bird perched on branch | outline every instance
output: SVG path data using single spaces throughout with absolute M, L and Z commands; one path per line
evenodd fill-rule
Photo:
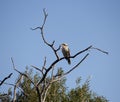
M 64 44 L 61 44 L 61 47 L 63 55 L 68 62 L 68 64 L 71 64 L 70 57 L 69 59 L 70 55 L 70 51 L 68 45 L 66 43 L 62 43 Z

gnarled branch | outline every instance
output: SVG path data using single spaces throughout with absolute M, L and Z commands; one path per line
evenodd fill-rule
M 62 57 L 58 59 L 53 62 L 46 71 L 42 78 L 38 83 L 37 85 L 39 85 L 41 82 L 42 84 L 42 82 L 46 77 L 48 73 L 53 67 L 54 66 L 59 62 L 64 59 L 66 58 L 64 57 Z M 70 58 L 74 58 L 84 52 L 88 51 L 92 46 L 90 46 L 85 49 L 81 51 L 80 51 L 74 55 L 72 56 L 70 56 Z M 88 55 L 87 54 L 87 56 L 88 56 Z
M 31 30 L 35 30 L 40 29 L 41 31 L 42 38 L 45 44 L 50 47 L 53 51 L 57 59 L 59 59 L 59 57 L 57 53 L 57 51 L 61 50 L 60 49 L 60 45 L 57 49 L 54 48 L 54 44 L 55 42 L 54 40 L 51 44 L 47 42 L 44 36 L 44 31 L 43 31 L 46 20 L 48 15 L 45 10 L 44 8 L 43 10 L 44 14 L 44 18 L 43 23 L 41 27 L 31 28 Z

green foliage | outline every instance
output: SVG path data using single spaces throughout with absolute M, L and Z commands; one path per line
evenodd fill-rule
M 62 79 L 61 81 L 55 82 L 51 85 L 51 87 L 48 92 L 47 95 L 46 102 L 50 102 L 48 101 L 55 102 L 66 102 L 66 90 L 65 83 L 66 79 Z
M 90 82 L 89 77 L 84 84 L 80 86 L 80 85 L 77 87 L 70 90 L 68 94 L 69 100 L 68 102 L 108 102 L 108 100 L 102 96 L 97 96 L 94 92 L 94 95 L 92 91 L 90 91 L 89 82 L 89 80 Z M 80 77 L 78 82 L 77 80 L 76 83 L 77 85 L 79 81 L 80 83 Z
M 90 82 L 89 77 L 83 85 L 79 84 L 81 83 L 81 77 L 77 79 L 76 82 L 77 87 L 73 88 L 69 90 L 67 88 L 65 82 L 66 84 L 66 78 L 64 78 L 59 81 L 57 81 L 53 83 L 52 84 L 47 93 L 47 96 L 45 102 L 108 102 L 108 101 L 105 97 L 101 96 L 99 96 L 91 91 L 89 86 L 89 80 Z M 36 90 L 32 84 L 28 79 L 29 78 L 23 77 L 23 80 L 21 82 L 19 86 L 23 91 L 19 90 L 17 92 L 17 102 L 38 102 L 38 96 Z M 37 83 L 40 78 L 40 77 L 39 73 L 35 73 L 34 75 L 33 70 L 26 69 L 25 73 L 36 83 Z M 62 69 L 59 69 L 58 72 L 59 74 L 63 74 L 64 73 Z M 51 79 L 48 77 L 45 79 L 48 81 Z M 12 90 L 9 90 L 9 94 L 11 91 Z M 41 86 L 38 87 L 41 88 Z
M 24 92 L 18 91 L 17 94 L 17 101 L 20 102 L 37 102 L 38 99 L 36 91 L 31 82 L 28 78 L 24 77 L 23 78 L 23 79 L 19 86 L 23 91 Z M 25 74 L 29 76 L 29 79 L 30 77 L 32 81 L 33 80 L 36 84 L 39 78 L 38 74 L 37 73 L 34 75 L 33 76 L 33 71 L 31 68 L 29 71 L 27 67 L 25 73 Z

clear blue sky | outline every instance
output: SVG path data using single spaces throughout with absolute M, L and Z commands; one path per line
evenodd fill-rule
M 31 64 L 37 66 L 42 66 L 44 57 L 47 56 L 47 66 L 56 58 L 52 54 L 51 49 L 44 45 L 41 39 L 40 32 L 39 30 L 35 31 L 31 31 L 30 28 L 32 27 L 41 26 L 43 19 L 43 14 L 42 9 L 46 7 L 48 14 L 48 18 L 45 27 L 45 35 L 46 39 L 51 42 L 54 40 L 56 40 L 55 46 L 57 46 L 62 43 L 65 42 L 69 44 L 72 56 L 78 51 L 83 49 L 91 45 L 100 48 L 109 52 L 109 55 L 106 55 L 100 52 L 94 50 L 90 51 L 90 55 L 81 65 L 78 69 L 74 70 L 71 74 L 67 76 L 67 86 L 70 88 L 75 87 L 75 79 L 81 76 L 84 82 L 88 77 L 88 76 L 92 76 L 90 84 L 90 88 L 95 92 L 99 94 L 104 96 L 112 102 L 120 102 L 119 94 L 120 90 L 120 54 L 119 56 L 120 48 L 120 1 L 118 0 L 50 0 L 18 0 L 20 1 L 12 0 L 1 0 L 0 3 L 0 79 L 2 79 L 11 72 L 15 74 L 6 82 L 14 82 L 14 80 L 17 76 L 16 72 L 12 68 L 12 66 L 10 58 L 13 57 L 17 68 L 21 71 L 24 71 L 26 66 L 30 66 Z M 57 66 L 64 67 L 64 70 L 71 67 L 65 62 L 63 62 Z M 73 65 L 84 55 L 82 55 L 72 60 Z M 4 88 L 0 87 L 0 91 L 4 91 Z M 62 56 L 60 52 L 58 53 Z

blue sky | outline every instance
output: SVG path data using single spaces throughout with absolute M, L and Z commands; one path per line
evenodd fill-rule
M 24 71 L 26 66 L 34 65 L 37 66 L 42 66 L 44 57 L 47 56 L 47 65 L 54 61 L 55 57 L 50 48 L 44 45 L 41 38 L 39 30 L 33 31 L 30 30 L 31 27 L 36 27 L 41 25 L 43 20 L 43 13 L 42 11 L 45 7 L 48 13 L 48 16 L 45 27 L 45 36 L 48 41 L 51 42 L 54 40 L 56 41 L 55 46 L 59 46 L 61 43 L 65 42 L 69 44 L 72 55 L 81 50 L 91 45 L 102 49 L 109 52 L 109 55 L 106 55 L 100 52 L 93 50 L 90 51 L 90 56 L 80 65 L 78 69 L 74 70 L 71 74 L 67 76 L 67 87 L 71 88 L 75 87 L 75 80 L 81 75 L 83 83 L 88 77 L 88 76 L 92 76 L 90 83 L 90 88 L 99 95 L 103 95 L 112 102 L 120 102 L 119 94 L 120 88 L 119 89 L 120 83 L 120 64 L 119 60 L 120 56 L 119 54 L 120 50 L 119 42 L 120 44 L 120 1 L 118 0 L 58 0 L 53 0 L 49 1 L 45 0 L 22 0 L 18 1 L 14 0 L 7 1 L 5 0 L 1 0 L 0 3 L 0 79 L 2 79 L 11 72 L 15 74 L 6 82 L 14 82 L 14 80 L 17 76 L 16 72 L 12 68 L 12 66 L 10 58 L 13 57 L 17 68 L 21 71 Z M 72 65 L 70 66 L 67 65 L 66 60 L 57 65 L 56 67 L 63 67 L 64 71 L 68 69 L 66 68 L 70 68 L 82 58 L 84 54 L 72 60 Z M 0 91 L 5 90 L 1 86 Z M 59 55 L 62 56 L 61 52 L 59 52 Z

